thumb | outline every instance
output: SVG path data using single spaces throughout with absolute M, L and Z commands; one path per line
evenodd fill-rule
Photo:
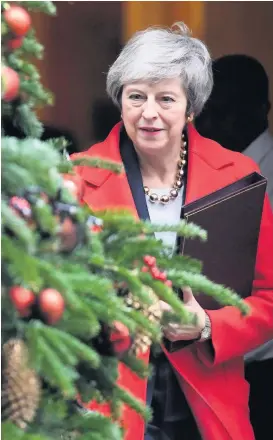
M 195 299 L 191 288 L 187 286 L 188 287 L 184 287 L 182 288 L 183 294 L 183 302 L 186 304 L 188 304 L 194 301 Z
M 172 309 L 170 305 L 165 302 L 161 300 L 158 302 L 160 303 L 160 307 L 162 312 L 170 312 Z

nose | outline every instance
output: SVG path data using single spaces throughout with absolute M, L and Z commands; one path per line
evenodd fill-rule
M 157 108 L 157 104 L 155 100 L 151 98 L 147 98 L 146 102 L 143 105 L 143 109 L 142 116 L 147 120 L 156 118 L 158 115 Z

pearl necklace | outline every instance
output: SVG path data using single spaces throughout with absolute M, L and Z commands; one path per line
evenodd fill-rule
M 180 153 L 180 158 L 177 165 L 177 172 L 174 184 L 173 184 L 172 188 L 168 194 L 160 196 L 158 194 L 154 193 L 146 186 L 143 187 L 145 193 L 148 197 L 148 200 L 152 203 L 159 203 L 166 204 L 178 197 L 179 191 L 183 187 L 184 168 L 186 164 L 186 158 L 185 160 L 186 152 L 186 146 L 187 144 L 184 138 L 184 133 L 182 136 L 181 150 Z

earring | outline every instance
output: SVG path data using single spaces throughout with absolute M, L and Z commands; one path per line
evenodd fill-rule
M 193 121 L 193 116 L 188 116 L 187 118 L 187 122 L 190 123 Z
M 122 113 L 120 117 L 121 117 L 121 120 L 123 120 Z

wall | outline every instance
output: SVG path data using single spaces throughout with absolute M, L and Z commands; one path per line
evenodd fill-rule
M 43 67 L 43 81 L 55 95 L 55 103 L 54 107 L 43 112 L 43 121 L 49 124 L 70 130 L 76 137 L 81 149 L 87 148 L 92 140 L 92 130 L 91 113 L 92 107 L 97 98 L 106 97 L 105 88 L 106 73 L 109 65 L 113 62 L 120 47 L 121 21 L 121 2 L 78 2 L 57 2 L 57 18 L 46 18 L 43 22 L 43 29 L 40 29 L 41 38 L 46 47 L 46 52 L 45 56 L 46 62 Z
M 242 53 L 255 57 L 264 65 L 270 80 L 271 88 L 271 102 L 273 107 L 273 2 L 255 2 L 218 1 L 214 2 L 205 2 L 205 23 L 204 38 L 212 54 L 216 58 L 225 54 Z M 273 133 L 273 110 L 270 111 L 270 128 Z

